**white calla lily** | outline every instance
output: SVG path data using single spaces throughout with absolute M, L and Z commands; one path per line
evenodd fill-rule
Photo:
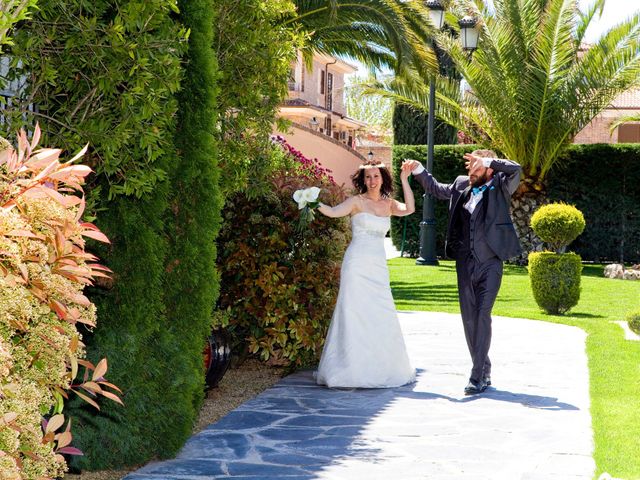
M 296 190 L 293 195 L 293 198 L 295 202 L 299 203 L 302 198 L 302 197 L 304 190 L 302 189 L 298 189 L 300 190 Z
M 304 190 L 303 194 L 303 198 L 309 203 L 316 202 L 318 198 L 321 189 L 317 187 L 311 187 Z

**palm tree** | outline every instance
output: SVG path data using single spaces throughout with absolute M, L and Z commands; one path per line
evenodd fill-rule
M 587 125 L 621 93 L 640 83 L 640 15 L 636 15 L 605 33 L 594 45 L 584 46 L 583 41 L 588 25 L 603 8 L 606 0 L 599 0 L 586 12 L 579 11 L 577 0 L 494 0 L 494 11 L 489 10 L 481 0 L 457 0 L 449 21 L 470 14 L 479 20 L 480 36 L 478 49 L 473 56 L 464 52 L 458 42 L 443 33 L 437 37 L 438 45 L 450 55 L 468 87 L 463 89 L 459 81 L 441 77 L 436 78 L 437 90 L 436 113 L 440 118 L 471 136 L 476 142 L 498 150 L 507 157 L 518 161 L 523 167 L 525 178 L 516 196 L 514 207 L 521 206 L 521 211 L 514 212 L 516 217 L 523 217 L 518 230 L 527 248 L 527 239 L 534 240 L 527 225 L 530 214 L 545 194 L 544 178 L 575 135 Z M 394 79 L 391 83 L 372 85 L 369 91 L 385 95 L 417 108 L 428 110 L 428 78 L 415 71 L 412 76 L 404 79 Z
M 389 68 L 400 75 L 413 64 L 414 68 L 424 73 L 437 70 L 437 61 L 433 51 L 430 47 L 434 32 L 430 22 L 428 12 L 421 0 L 294 0 L 296 7 L 296 16 L 287 20 L 287 24 L 295 25 L 307 34 L 307 41 L 302 49 L 305 60 L 310 61 L 314 52 L 327 54 L 331 56 L 350 57 L 360 61 L 369 67 L 380 68 Z

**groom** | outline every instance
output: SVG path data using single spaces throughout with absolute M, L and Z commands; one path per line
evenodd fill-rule
M 482 393 L 491 383 L 491 363 L 488 356 L 491 339 L 491 311 L 500 287 L 503 270 L 503 261 L 520 254 L 521 247 L 509 213 L 511 195 L 515 192 L 520 182 L 521 166 L 514 162 L 495 158 L 496 154 L 490 150 L 478 150 L 464 155 L 469 176 L 459 176 L 450 184 L 439 183 L 417 160 L 405 160 L 411 166 L 413 174 L 425 191 L 436 198 L 449 201 L 449 218 L 446 239 L 445 254 L 456 261 L 459 301 L 466 340 L 473 364 L 469 381 L 464 391 L 468 395 Z

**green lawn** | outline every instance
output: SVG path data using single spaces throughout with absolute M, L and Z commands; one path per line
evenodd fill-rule
M 500 294 L 492 313 L 502 316 L 534 319 L 580 327 L 588 333 L 587 348 L 590 376 L 591 411 L 595 443 L 594 459 L 597 465 L 597 476 L 606 471 L 613 476 L 628 480 L 640 480 L 640 342 L 624 340 L 623 330 L 612 321 L 622 320 L 630 310 L 640 308 L 640 282 L 608 279 L 603 278 L 603 266 L 584 266 L 580 303 L 564 316 L 548 315 L 542 312 L 534 301 L 530 288 L 526 268 L 506 265 Z M 459 313 L 454 262 L 444 261 L 437 267 L 416 266 L 413 259 L 397 258 L 389 261 L 391 283 L 397 308 L 401 310 L 417 310 Z

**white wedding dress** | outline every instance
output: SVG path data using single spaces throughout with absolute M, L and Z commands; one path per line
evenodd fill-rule
M 342 262 L 339 294 L 316 376 L 317 383 L 331 387 L 358 388 L 380 388 L 400 386 L 415 381 L 415 371 L 410 364 L 391 292 L 383 239 L 390 227 L 390 217 L 381 217 L 365 212 L 352 215 L 351 222 L 353 237 Z

